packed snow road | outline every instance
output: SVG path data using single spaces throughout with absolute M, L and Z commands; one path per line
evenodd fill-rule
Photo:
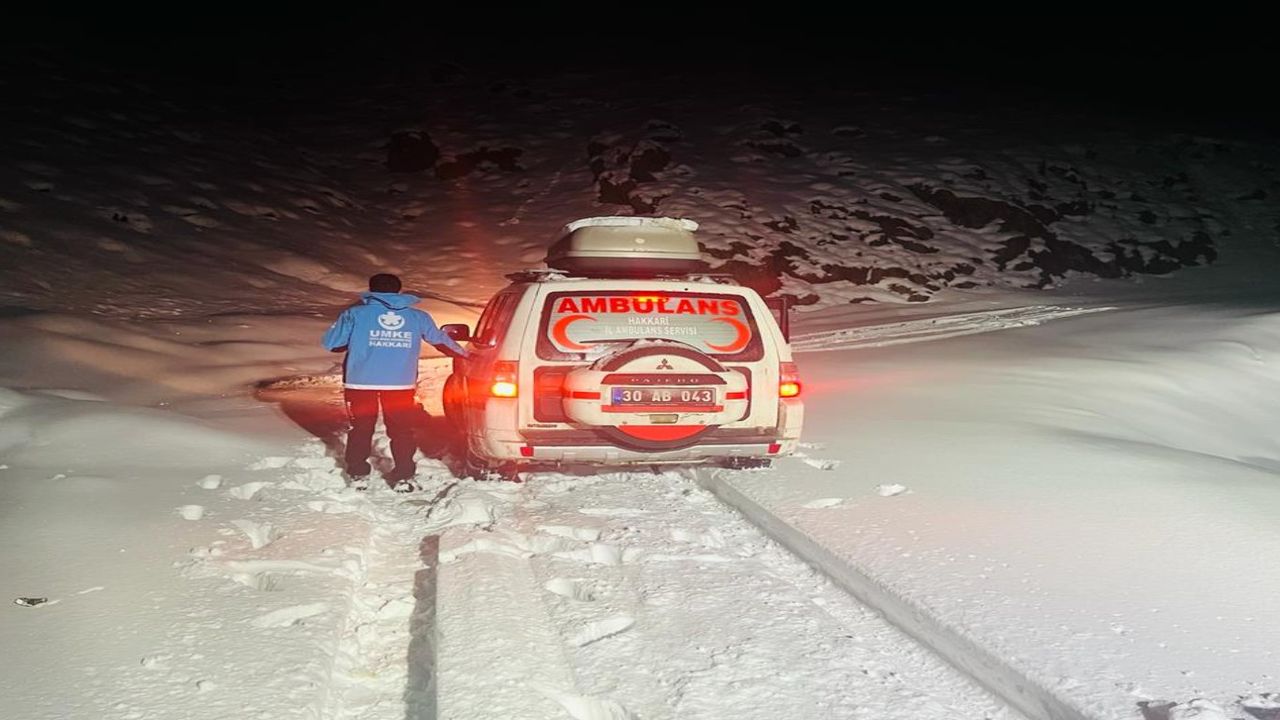
M 377 520 L 353 566 L 345 616 L 333 648 L 334 666 L 313 710 L 323 718 L 575 718 L 589 720 L 620 718 L 1013 718 L 1017 715 L 778 546 L 683 473 L 623 473 L 583 476 L 535 472 L 522 485 L 456 480 L 442 465 L 429 468 L 422 495 L 406 497 L 378 488 L 366 495 L 345 488 L 318 443 L 297 460 L 292 486 L 314 488 L 308 508 L 332 514 L 358 513 Z M 278 610 L 281 628 L 312 606 Z

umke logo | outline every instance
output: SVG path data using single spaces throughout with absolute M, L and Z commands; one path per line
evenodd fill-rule
M 378 317 L 378 321 L 382 328 L 389 330 L 399 330 L 405 323 L 405 318 L 391 311 L 388 311 Z

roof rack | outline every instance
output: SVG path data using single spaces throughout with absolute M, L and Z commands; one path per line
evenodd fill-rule
M 547 269 L 531 268 L 509 273 L 505 277 L 514 282 L 540 282 L 549 280 L 564 279 L 569 277 L 569 274 L 564 271 L 555 269 Z
M 695 281 L 703 281 L 734 285 L 740 284 L 734 275 L 727 273 L 718 273 L 704 272 L 702 273 L 693 273 L 686 276 L 689 279 Z

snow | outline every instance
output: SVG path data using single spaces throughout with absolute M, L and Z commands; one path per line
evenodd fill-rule
M 617 227 L 622 226 L 645 227 L 652 227 L 690 232 L 698 231 L 698 225 L 695 221 L 683 218 L 620 216 L 585 218 L 568 223 L 564 228 L 564 233 L 568 234 L 578 229 L 586 227 Z
M 586 98 L 587 78 L 543 79 L 493 113 L 488 82 L 433 87 L 421 100 L 428 123 L 409 123 L 443 149 L 434 173 L 388 175 L 385 137 L 364 103 L 336 103 L 324 117 L 292 117 L 287 129 L 230 124 L 212 108 L 184 109 L 153 91 L 107 77 L 64 83 L 113 107 L 12 102 L 0 126 L 8 141 L 0 168 L 0 574 L 9 597 L 0 610 L 0 716 L 30 718 L 744 718 L 1108 718 L 1271 718 L 1280 704 L 1277 535 L 1280 327 L 1271 274 L 1276 264 L 1275 151 L 1254 141 L 1090 125 L 1018 107 L 1001 116 L 923 112 L 915 99 L 827 90 L 839 116 L 815 110 L 797 90 L 750 86 L 729 115 L 722 99 L 654 98 L 628 82 Z M 692 220 L 719 268 L 805 301 L 794 329 L 808 412 L 802 451 L 767 471 L 537 474 L 521 485 L 459 481 L 444 462 L 423 456 L 420 493 L 398 496 L 375 479 L 366 493 L 345 487 L 334 461 L 339 358 L 318 348 L 317 336 L 372 271 L 399 271 L 439 322 L 471 322 L 505 274 L 537 263 L 566 220 L 642 209 Z M 447 363 L 426 358 L 420 395 L 434 414 Z
M 440 709 L 442 717 L 558 717 L 556 704 L 589 717 L 653 717 L 842 717 L 858 708 L 877 717 L 1012 717 L 878 618 L 855 604 L 683 476 L 673 474 L 537 475 L 513 495 L 496 496 L 493 526 L 458 525 L 441 534 L 438 616 L 440 636 Z M 530 687 L 553 701 L 543 705 Z M 761 682 L 780 672 L 780 682 Z M 644 504 L 644 513 L 627 509 Z
M 1277 683 L 1280 613 L 1267 588 L 1279 579 L 1261 560 L 1280 550 L 1273 524 L 1280 488 L 1274 481 L 1280 446 L 1270 429 L 1280 415 L 1280 314 L 1262 310 L 1184 306 L 1100 312 L 1036 327 L 870 350 L 800 355 L 807 385 L 806 453 L 842 462 L 836 472 L 817 472 L 807 458 L 783 460 L 775 474 L 741 473 L 727 481 L 858 572 L 882 584 L 897 601 L 939 620 L 944 632 L 993 654 L 1091 717 L 1109 717 L 1141 701 L 1216 702 L 1225 707 Z M 892 503 L 830 501 L 830 497 L 891 496 Z M 849 415 L 848 406 L 875 408 L 875 413 Z

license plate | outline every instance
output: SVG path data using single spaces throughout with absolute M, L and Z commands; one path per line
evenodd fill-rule
M 616 387 L 612 389 L 611 401 L 613 405 L 633 405 L 656 406 L 666 405 L 681 406 L 712 406 L 715 401 L 715 390 L 710 388 L 622 388 Z

